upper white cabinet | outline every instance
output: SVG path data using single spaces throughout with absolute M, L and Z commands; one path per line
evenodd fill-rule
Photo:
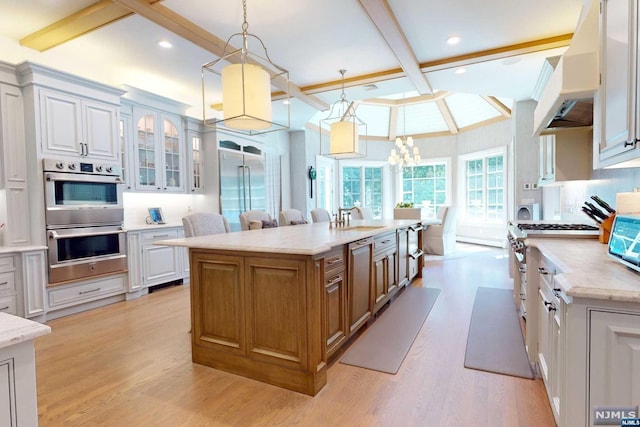
M 71 75 L 36 64 L 25 62 L 16 67 L 19 82 L 22 86 L 25 106 L 26 139 L 28 144 L 35 144 L 38 159 L 47 157 L 117 162 L 119 158 L 118 124 L 120 99 L 124 91 L 76 76 Z
M 43 155 L 62 155 L 70 157 L 84 157 L 99 160 L 117 161 L 119 153 L 118 132 L 118 106 L 94 100 L 90 100 L 49 89 L 40 88 L 38 92 L 40 112 L 41 148 Z
M 550 183 L 577 180 L 589 180 L 592 168 L 592 132 L 590 128 L 568 128 L 557 130 L 554 134 L 540 135 L 539 178 L 539 185 L 545 185 Z
M 204 190 L 204 154 L 203 137 L 199 124 L 192 119 L 188 118 L 185 120 L 186 126 L 186 137 L 188 182 L 188 188 L 191 193 L 202 193 Z
M 0 189 L 4 190 L 6 203 L 0 205 L 0 223 L 5 223 L 6 228 L 0 235 L 0 245 L 12 246 L 28 244 L 29 240 L 29 213 L 27 167 L 25 143 L 24 114 L 23 99 L 20 89 L 14 86 L 0 83 Z
M 640 165 L 640 128 L 640 121 L 636 118 L 640 111 L 640 98 L 638 94 L 638 78 L 637 73 L 639 56 L 637 51 L 638 41 L 638 0 L 603 0 L 601 4 L 600 35 L 601 39 L 600 43 L 601 85 L 594 99 L 594 127 L 597 131 L 594 135 L 594 167 L 599 168 L 610 166 L 629 167 Z
M 185 192 L 185 148 L 182 121 L 179 115 L 171 114 L 134 106 L 133 111 L 134 137 L 134 151 L 133 155 L 135 167 L 135 190 Z

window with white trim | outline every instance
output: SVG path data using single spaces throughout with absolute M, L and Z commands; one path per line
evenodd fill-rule
M 342 166 L 342 207 L 363 206 L 369 207 L 372 211 L 375 218 L 382 218 L 383 208 L 383 167 L 379 166 Z
M 447 204 L 448 186 L 448 173 L 447 162 L 440 162 L 423 163 L 419 165 L 404 167 L 402 171 L 402 201 L 405 203 L 413 203 L 415 207 L 423 208 L 423 214 L 427 217 L 434 217 L 437 212 L 438 208 Z
M 505 213 L 506 198 L 505 189 L 505 156 L 503 152 L 497 153 L 495 152 L 464 156 L 465 207 L 466 219 L 473 221 L 484 221 L 495 223 L 506 220 Z

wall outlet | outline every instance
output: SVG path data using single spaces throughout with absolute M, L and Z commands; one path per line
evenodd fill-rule
M 532 183 L 531 185 L 531 189 L 538 189 L 538 184 L 536 183 Z
M 531 184 L 527 183 L 526 182 L 523 186 L 523 189 L 526 190 L 530 190 L 531 188 Z

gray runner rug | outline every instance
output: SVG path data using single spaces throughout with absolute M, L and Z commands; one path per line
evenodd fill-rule
M 512 290 L 495 288 L 478 287 L 472 313 L 468 335 L 464 366 L 468 368 L 526 378 L 533 379 L 534 373 L 529 363 L 516 307 L 514 303 Z
M 342 357 L 340 363 L 356 366 L 387 373 L 394 374 L 399 370 L 400 366 L 435 302 L 440 292 L 440 289 L 408 286 L 402 293 L 358 339 L 353 343 Z

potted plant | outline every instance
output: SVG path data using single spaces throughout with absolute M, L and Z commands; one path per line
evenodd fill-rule
M 413 208 L 413 203 L 409 202 L 399 202 L 394 209 L 394 219 L 421 219 L 421 208 Z

